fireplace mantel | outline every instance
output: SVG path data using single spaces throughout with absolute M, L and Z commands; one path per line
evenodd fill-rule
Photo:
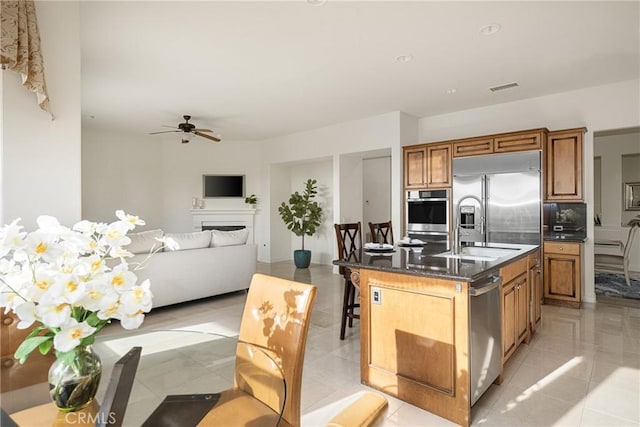
M 249 232 L 248 243 L 254 243 L 254 223 L 255 209 L 193 209 L 189 211 L 192 213 L 194 231 L 201 231 L 203 226 L 244 226 Z

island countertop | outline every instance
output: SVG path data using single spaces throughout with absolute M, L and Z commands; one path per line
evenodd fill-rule
M 515 249 L 514 253 L 492 260 L 463 259 L 440 257 L 435 255 L 451 250 L 447 243 L 428 243 L 423 246 L 411 247 L 405 247 L 395 244 L 393 252 L 384 253 L 380 252 L 372 252 L 362 249 L 353 252 L 345 259 L 334 260 L 332 264 L 358 269 L 369 269 L 395 273 L 472 282 L 482 277 L 489 271 L 497 269 L 529 254 L 540 247 L 536 245 L 526 245 L 501 243 L 475 244 L 474 247 Z

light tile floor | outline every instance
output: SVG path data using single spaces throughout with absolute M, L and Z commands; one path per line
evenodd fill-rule
M 506 366 L 504 383 L 499 386 L 493 385 L 472 409 L 472 424 L 490 426 L 640 426 L 640 303 L 625 301 L 624 306 L 608 300 L 604 303 L 588 304 L 581 310 L 544 305 L 542 324 L 529 345 L 522 345 Z M 312 315 L 303 372 L 302 397 L 302 414 L 308 413 L 360 390 L 367 389 L 359 381 L 359 330 L 356 325 L 348 331 L 345 341 L 339 341 L 339 325 L 341 301 L 342 278 L 329 266 L 312 265 L 309 269 L 296 270 L 291 262 L 258 265 L 258 272 L 317 285 L 318 291 Z M 185 328 L 212 321 L 229 332 L 238 330 L 245 297 L 243 291 L 232 294 L 155 310 L 147 318 L 142 328 Z M 390 403 L 383 426 L 451 426 L 451 422 L 406 403 L 385 395 Z

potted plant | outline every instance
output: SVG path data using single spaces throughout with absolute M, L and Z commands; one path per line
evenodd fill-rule
M 251 194 L 250 196 L 245 197 L 244 201 L 246 205 L 247 204 L 248 204 L 255 208 L 255 206 L 257 203 L 257 197 L 255 194 Z
M 302 249 L 294 251 L 294 262 L 297 268 L 307 268 L 311 260 L 311 251 L 304 249 L 304 241 L 305 235 L 311 236 L 315 233 L 317 228 L 321 223 L 322 209 L 317 202 L 312 200 L 317 194 L 317 181 L 314 179 L 308 179 L 305 184 L 305 188 L 303 194 L 299 194 L 296 190 L 289 198 L 288 205 L 282 202 L 278 210 L 288 229 L 292 231 L 295 235 L 302 237 Z

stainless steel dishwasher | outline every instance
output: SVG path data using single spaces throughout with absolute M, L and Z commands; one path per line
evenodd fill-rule
M 494 274 L 472 283 L 469 289 L 470 325 L 470 384 L 471 406 L 476 402 L 500 374 L 502 369 L 502 317 L 500 299 L 502 279 L 499 275 Z

